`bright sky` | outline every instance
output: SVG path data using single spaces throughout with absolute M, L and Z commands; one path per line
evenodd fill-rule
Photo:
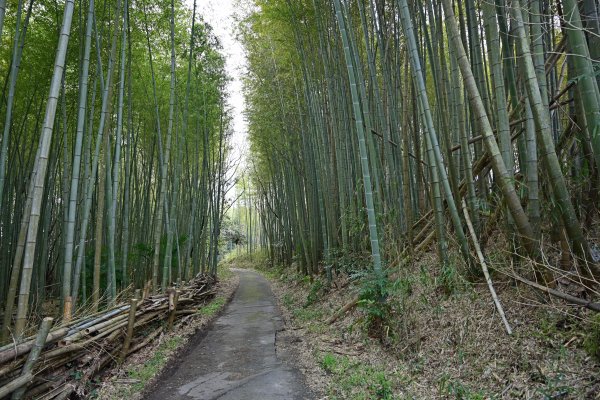
M 238 4 L 241 0 L 197 0 L 197 12 L 213 27 L 215 35 L 220 39 L 226 59 L 226 69 L 232 80 L 229 85 L 229 103 L 232 108 L 233 124 L 234 133 L 232 143 L 235 158 L 245 154 L 247 147 L 247 124 L 243 114 L 245 103 L 242 91 L 242 83 L 241 78 L 246 65 L 246 60 L 242 45 L 236 38 L 234 30 L 236 25 L 234 17 L 240 8 Z M 184 0 L 189 8 L 193 9 L 193 0 Z

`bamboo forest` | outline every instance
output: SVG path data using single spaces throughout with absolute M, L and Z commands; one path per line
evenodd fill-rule
M 600 393 L 600 2 L 589 0 L 0 0 L 0 130 L 0 398 L 38 399 L 598 399 Z

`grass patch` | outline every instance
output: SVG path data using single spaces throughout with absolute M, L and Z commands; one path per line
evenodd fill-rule
M 218 296 L 220 297 L 217 297 L 212 301 L 206 305 L 198 309 L 198 314 L 204 315 L 205 316 L 209 316 L 209 317 L 214 315 L 222 308 L 226 301 L 227 300 L 223 297 Z
M 251 253 L 245 253 L 237 254 L 231 253 L 220 263 L 219 267 L 233 268 L 252 269 L 256 269 L 263 270 L 268 262 L 268 253 L 265 251 L 258 251 Z
M 326 372 L 332 376 L 332 381 L 328 393 L 331 399 L 344 399 L 367 400 L 367 399 L 388 400 L 400 399 L 398 391 L 402 378 L 398 373 L 387 374 L 382 367 L 369 365 L 359 361 L 353 361 L 345 356 L 338 356 L 331 353 L 325 353 L 320 356 L 319 364 Z
M 314 321 L 320 321 L 323 316 L 323 310 L 317 309 L 310 307 L 312 308 L 296 308 L 292 310 L 293 317 L 299 321 L 304 323 Z
M 454 380 L 445 375 L 439 380 L 440 392 L 442 393 L 448 398 L 459 400 L 483 400 L 489 398 L 484 392 L 480 391 L 474 391 L 464 384 L 457 380 Z
M 230 279 L 235 275 L 233 271 L 231 271 L 230 267 L 226 265 L 220 265 L 217 269 L 217 277 L 219 281 L 225 281 Z
M 173 336 L 160 343 L 153 353 L 152 357 L 142 364 L 129 366 L 126 371 L 126 377 L 137 381 L 129 385 L 119 385 L 119 390 L 112 394 L 110 398 L 119 399 L 123 399 L 140 392 L 144 390 L 149 381 L 157 375 L 166 365 L 172 352 L 180 346 L 184 339 L 178 336 Z

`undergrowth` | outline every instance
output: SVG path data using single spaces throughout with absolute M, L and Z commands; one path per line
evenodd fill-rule
M 386 400 L 401 399 L 398 396 L 400 382 L 405 378 L 398 373 L 392 373 L 391 375 L 382 368 L 378 366 L 373 366 L 357 360 L 352 360 L 345 356 L 338 356 L 331 353 L 324 353 L 320 355 L 319 362 L 322 369 L 333 378 L 333 382 L 330 386 L 328 393 L 330 399 L 348 399 L 365 400 L 369 399 Z

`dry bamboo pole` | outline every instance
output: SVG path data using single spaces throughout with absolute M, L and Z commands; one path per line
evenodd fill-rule
M 135 318 L 136 314 L 136 310 L 138 299 L 136 298 L 132 298 L 130 304 L 130 309 L 128 319 L 128 323 L 127 332 L 120 355 L 119 359 L 119 363 L 123 363 L 129 349 L 134 330 Z
M 178 299 L 180 292 L 179 290 L 171 290 L 169 293 L 169 308 L 170 312 L 168 322 L 168 330 L 172 330 L 174 320 L 176 315 L 176 311 L 178 300 Z
M 9 345 L 10 347 L 5 350 L 0 352 L 0 364 L 4 363 L 11 359 L 15 359 L 19 356 L 28 352 L 35 344 L 35 338 L 17 345 L 13 344 Z M 61 338 L 67 334 L 68 328 L 65 327 L 55 331 L 49 333 L 45 343 L 49 343 L 57 340 Z
M 34 376 L 31 372 L 30 372 L 20 376 L 7 384 L 6 386 L 0 387 L 0 398 L 3 398 L 16 390 L 21 388 L 31 382 Z
M 64 373 L 56 380 L 51 379 L 46 382 L 37 385 L 27 391 L 24 396 L 25 398 L 38 399 L 42 394 L 53 390 L 64 383 L 67 378 Z
M 144 347 L 157 336 L 163 331 L 163 327 L 159 327 L 159 328 L 149 335 L 142 341 L 138 343 L 134 346 L 128 351 L 128 355 L 133 353 Z
M 63 318 L 63 323 L 68 323 L 71 321 L 72 317 L 72 297 L 70 296 L 66 296 L 64 301 Z
M 470 218 L 465 200 L 463 197 L 462 202 L 462 206 L 465 219 L 468 228 L 478 257 L 489 289 L 494 302 L 497 309 L 505 326 L 507 332 L 510 336 L 512 334 L 512 330 L 507 320 L 502 306 L 499 300 L 493 285 L 485 260 L 478 242 L 477 237 Z
M 26 376 L 32 373 L 35 364 L 45 344 L 54 319 L 48 317 L 43 319 L 38 332 L 35 343 L 31 350 L 22 370 L 21 375 Z M 11 399 L 14 400 L 20 400 L 25 392 L 26 388 L 26 384 L 25 384 L 13 392 Z

